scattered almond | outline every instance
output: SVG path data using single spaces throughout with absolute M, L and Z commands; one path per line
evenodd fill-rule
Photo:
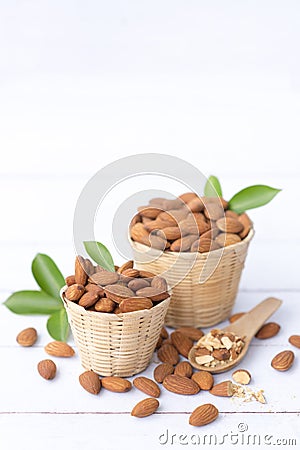
M 290 335 L 289 341 L 292 345 L 298 348 L 300 348 L 300 335 L 292 335 L 291 337 Z
M 164 380 L 163 381 L 163 386 L 168 390 L 171 392 L 178 394 L 185 395 L 192 395 L 197 394 L 200 390 L 198 384 L 194 381 L 192 379 L 173 374 L 166 376 Z
M 239 312 L 241 313 L 236 313 L 232 315 L 229 319 L 229 322 L 232 323 L 233 323 L 239 319 L 246 314 L 244 313 L 246 312 Z
M 193 373 L 193 369 L 190 363 L 186 361 L 182 361 L 178 363 L 175 368 L 174 374 L 184 377 L 188 377 L 189 378 L 191 377 Z
M 231 381 L 229 379 L 228 381 L 224 381 L 213 386 L 211 390 L 209 392 L 214 395 L 216 396 L 227 397 L 231 397 L 233 394 L 233 385 Z
M 212 374 L 210 372 L 204 371 L 200 371 L 195 373 L 192 375 L 192 380 L 194 380 L 199 386 L 201 390 L 208 390 L 212 389 L 214 383 L 214 379 Z
M 45 346 L 45 350 L 49 355 L 59 357 L 70 357 L 74 356 L 75 352 L 71 346 L 64 342 L 58 341 L 54 341 L 49 343 Z
M 157 353 L 158 357 L 162 362 L 169 363 L 172 365 L 176 365 L 178 363 L 179 359 L 179 355 L 177 349 L 171 344 L 163 344 Z
M 214 405 L 210 404 L 203 404 L 195 409 L 192 413 L 189 419 L 189 424 L 193 426 L 203 426 L 208 424 L 212 422 L 218 418 L 219 412 L 217 408 Z
M 158 398 L 160 395 L 160 389 L 158 385 L 152 380 L 146 377 L 142 376 L 141 376 L 134 379 L 133 384 L 136 388 L 148 395 L 152 397 Z
M 35 328 L 30 327 L 23 330 L 18 334 L 16 339 L 19 345 L 23 346 L 24 347 L 30 347 L 34 345 L 37 340 L 37 332 Z
M 198 341 L 204 334 L 202 330 L 192 327 L 181 327 L 176 330 L 189 338 L 193 341 Z
M 127 392 L 131 390 L 132 386 L 131 382 L 129 380 L 119 377 L 111 376 L 106 377 L 102 378 L 101 383 L 102 381 L 102 387 L 112 392 L 121 393 Z
M 157 399 L 153 398 L 146 398 L 135 405 L 131 412 L 131 415 L 140 418 L 146 417 L 151 415 L 157 410 L 159 406 L 159 402 Z
M 52 360 L 46 359 L 39 362 L 37 368 L 39 373 L 43 378 L 47 380 L 51 380 L 55 378 L 56 374 L 56 367 L 55 363 Z
M 274 322 L 270 322 L 263 325 L 256 334 L 255 337 L 259 339 L 267 339 L 277 335 L 280 330 L 280 325 Z
M 99 376 L 94 372 L 90 370 L 82 373 L 79 377 L 79 381 L 82 387 L 87 391 L 92 394 L 96 395 L 100 392 L 101 386 L 101 382 Z
M 293 364 L 294 360 L 294 354 L 292 351 L 286 350 L 279 353 L 272 359 L 271 364 L 273 368 L 279 371 L 286 371 L 290 369 Z
M 173 374 L 174 370 L 174 369 L 173 365 L 167 362 L 166 363 L 160 364 L 155 368 L 154 373 L 154 378 L 157 383 L 162 383 L 164 379 L 167 375 Z
M 188 358 L 188 355 L 190 350 L 193 346 L 193 341 L 188 337 L 182 333 L 178 331 L 174 331 L 176 332 L 171 333 L 171 339 L 172 343 L 179 353 L 186 358 Z

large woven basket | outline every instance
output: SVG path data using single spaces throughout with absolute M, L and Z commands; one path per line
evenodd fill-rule
M 165 300 L 150 309 L 121 314 L 105 313 L 89 311 L 71 301 L 63 298 L 70 325 L 83 367 L 87 370 L 92 370 L 100 375 L 128 377 L 143 371 L 149 364 L 156 346 L 165 318 L 170 299 Z M 62 292 L 67 289 L 63 287 Z
M 155 250 L 137 242 L 131 241 L 136 268 L 147 270 L 157 274 L 163 274 L 172 289 L 171 302 L 166 317 L 166 325 L 176 328 L 183 326 L 210 327 L 228 318 L 233 307 L 246 257 L 249 244 L 254 234 L 252 229 L 247 237 L 238 243 L 209 253 L 186 253 L 164 252 L 155 259 Z M 199 281 L 203 270 L 212 274 L 203 282 Z M 149 255 L 153 251 L 154 258 L 149 263 Z M 148 257 L 143 261 L 143 251 Z

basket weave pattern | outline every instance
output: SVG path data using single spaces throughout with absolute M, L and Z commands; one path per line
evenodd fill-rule
M 192 254 L 167 252 L 150 262 L 138 262 L 143 251 L 149 251 L 149 248 L 136 242 L 131 242 L 136 262 L 135 266 L 139 269 L 148 270 L 156 274 L 160 274 L 168 270 L 164 275 L 169 285 L 173 286 L 171 301 L 166 317 L 166 325 L 175 328 L 183 326 L 210 327 L 228 318 L 234 304 L 249 244 L 254 234 L 253 229 L 242 242 L 211 252 L 217 256 L 208 258 L 208 253 L 198 253 L 193 266 L 190 271 L 186 269 L 190 267 Z M 198 283 L 204 265 L 207 271 L 215 268 L 211 276 L 203 283 Z M 218 264 L 215 269 L 216 260 L 218 260 Z M 176 259 L 176 265 L 173 264 Z
M 148 310 L 137 311 L 118 315 L 114 314 L 89 311 L 70 301 L 64 299 L 64 303 L 73 335 L 83 367 L 87 370 L 92 370 L 102 376 L 119 376 L 124 377 L 131 376 L 144 370 L 149 364 L 158 340 L 164 321 L 170 299 L 165 300 Z

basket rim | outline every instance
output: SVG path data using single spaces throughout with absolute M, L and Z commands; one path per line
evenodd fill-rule
M 119 321 L 125 317 L 128 318 L 132 318 L 138 316 L 144 317 L 149 315 L 153 315 L 153 310 L 155 310 L 154 313 L 161 309 L 168 307 L 171 299 L 171 289 L 168 289 L 168 292 L 170 295 L 166 300 L 161 301 L 154 306 L 152 308 L 129 312 L 116 314 L 112 313 L 108 313 L 95 311 L 89 311 L 84 308 L 76 303 L 69 300 L 62 295 L 68 286 L 66 285 L 61 288 L 60 292 L 60 296 L 64 305 L 65 309 L 72 309 L 86 316 L 101 318 L 101 320 L 114 321 Z
M 216 253 L 222 251 L 228 253 L 232 251 L 249 243 L 252 239 L 255 233 L 253 226 L 249 232 L 247 236 L 241 241 L 231 245 L 214 250 L 211 252 L 205 252 L 201 253 L 197 252 L 179 252 L 165 251 L 161 252 L 161 250 L 149 247 L 144 244 L 135 241 L 129 236 L 130 245 L 134 248 L 142 248 L 147 249 L 153 252 L 157 252 L 158 255 L 163 256 L 167 256 L 174 257 L 180 255 L 187 259 L 190 258 L 195 258 L 195 254 L 197 254 L 196 259 L 205 259 L 211 253 Z

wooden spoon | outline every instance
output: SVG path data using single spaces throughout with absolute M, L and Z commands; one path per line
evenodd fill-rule
M 240 354 L 235 360 L 229 361 L 222 365 L 215 367 L 206 367 L 197 363 L 195 359 L 195 345 L 190 351 L 188 357 L 190 362 L 195 368 L 213 373 L 219 373 L 227 371 L 231 369 L 238 364 L 239 364 L 246 354 L 249 347 L 250 342 L 257 332 L 269 317 L 281 306 L 282 302 L 281 300 L 272 297 L 264 300 L 235 322 L 224 328 L 221 330 L 228 332 L 232 332 L 241 337 L 245 337 L 245 344 Z

